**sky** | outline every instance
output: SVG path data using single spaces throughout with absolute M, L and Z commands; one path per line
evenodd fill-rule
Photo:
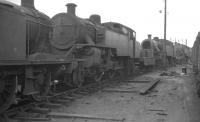
M 102 22 L 117 22 L 127 26 L 131 28 L 136 31 L 137 37 L 137 41 L 141 42 L 146 39 L 148 34 L 152 34 L 152 38 L 156 36 L 160 38 L 164 38 L 164 0 L 35 0 L 35 7 L 40 11 L 46 14 L 50 17 L 52 17 L 57 14 L 61 12 L 67 12 L 66 3 L 73 3 L 77 4 L 76 15 L 82 18 L 88 18 L 92 14 L 97 14 L 101 15 Z M 192 47 L 197 35 L 198 31 L 200 31 L 200 0 L 167 0 L 167 39 L 175 42 L 175 41 L 186 45 L 186 39 L 188 46 Z M 20 0 L 6 0 L 20 5 Z

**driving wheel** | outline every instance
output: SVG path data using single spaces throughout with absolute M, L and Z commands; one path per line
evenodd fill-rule
M 37 89 L 38 93 L 34 94 L 32 94 L 32 98 L 37 101 L 40 101 L 45 100 L 48 93 L 50 89 L 50 73 L 40 72 L 40 73 L 36 75 L 36 81 L 34 85 L 35 88 Z
M 74 87 L 78 87 L 78 88 L 82 86 L 84 82 L 84 78 L 85 74 L 84 76 L 84 70 L 80 68 L 82 67 L 79 66 L 75 69 L 74 70 L 72 73 L 72 82 Z
M 9 107 L 13 102 L 15 98 L 15 92 L 17 85 L 17 83 L 14 77 L 12 76 L 7 77 L 9 76 L 5 77 L 1 77 L 0 80 L 0 113 L 1 113 L 8 109 Z
M 114 80 L 118 77 L 116 71 L 114 70 L 109 70 L 107 73 L 108 79 L 110 80 Z

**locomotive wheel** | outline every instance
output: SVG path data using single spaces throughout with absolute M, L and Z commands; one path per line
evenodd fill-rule
M 116 73 L 117 75 L 116 71 L 112 70 L 109 70 L 107 73 L 108 78 L 109 80 L 113 80 L 117 78 Z
M 80 68 L 76 68 L 72 73 L 72 82 L 74 87 L 78 87 L 78 88 L 82 86 L 84 82 L 84 70 L 83 72 Z
M 8 109 L 9 107 L 13 102 L 15 98 L 15 92 L 17 85 L 17 84 L 16 80 L 12 77 L 2 77 L 4 78 L 0 78 L 0 113 L 1 113 Z
M 99 82 L 103 79 L 104 73 L 104 72 L 97 73 L 99 72 L 97 72 L 94 76 L 94 78 L 95 82 Z
M 45 100 L 48 93 L 50 89 L 50 73 L 40 73 L 35 77 L 37 77 L 36 82 L 34 87 L 39 91 L 38 93 L 34 94 L 32 94 L 32 98 L 37 101 L 40 101 Z
M 122 69 L 118 70 L 115 70 L 115 79 L 119 79 L 124 78 L 125 74 L 124 70 Z

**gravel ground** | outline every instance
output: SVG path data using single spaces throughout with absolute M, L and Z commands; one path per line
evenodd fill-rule
M 195 81 L 188 66 L 188 74 L 185 75 L 181 73 L 181 67 L 177 67 L 175 68 L 171 68 L 164 72 L 172 72 L 170 76 L 159 76 L 164 71 L 157 71 L 133 78 L 136 80 L 148 80 L 157 79 L 157 78 L 161 79 L 154 89 L 153 89 L 146 95 L 140 95 L 139 90 L 149 83 L 123 83 L 119 85 L 114 85 L 108 89 L 127 90 L 131 90 L 134 92 L 114 92 L 106 91 L 102 90 L 96 93 L 88 95 L 76 100 L 67 106 L 55 110 L 54 112 L 59 112 L 71 114 L 76 114 L 81 116 L 100 117 L 99 119 L 83 118 L 74 118 L 58 119 L 54 119 L 50 122 L 116 122 L 110 119 L 117 119 L 122 120 L 125 122 L 200 122 L 200 99 L 197 97 L 195 89 Z

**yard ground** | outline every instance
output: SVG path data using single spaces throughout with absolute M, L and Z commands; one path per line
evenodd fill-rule
M 182 74 L 182 67 L 178 66 L 180 67 L 170 68 L 166 71 L 157 71 L 133 78 L 130 78 L 130 80 L 138 81 L 142 81 L 160 79 L 160 81 L 147 95 L 141 95 L 139 92 L 150 82 L 141 82 L 137 83 L 133 82 L 124 82 L 117 85 L 116 84 L 108 88 L 106 88 L 96 93 L 88 95 L 76 100 L 67 106 L 54 110 L 54 112 L 58 112 L 69 114 L 77 115 L 79 117 L 66 118 L 52 119 L 52 122 L 113 122 L 117 121 L 130 122 L 200 122 L 200 98 L 196 95 L 195 81 L 193 76 L 191 72 L 191 69 L 188 65 L 187 70 L 187 74 Z M 164 76 L 160 76 L 161 73 Z

